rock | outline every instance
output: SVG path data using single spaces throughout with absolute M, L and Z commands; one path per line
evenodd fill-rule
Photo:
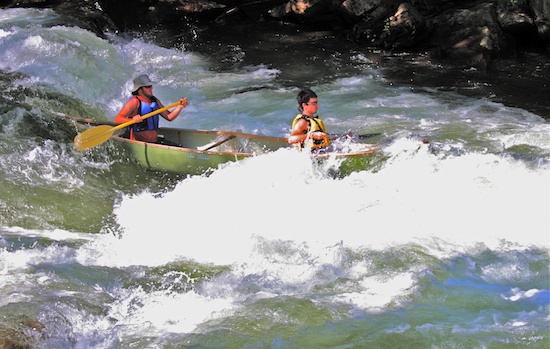
M 530 8 L 533 14 L 535 26 L 536 26 L 539 37 L 548 45 L 550 41 L 550 2 L 547 0 L 530 0 L 529 2 Z
M 433 57 L 463 66 L 469 65 L 486 69 L 490 67 L 492 60 L 502 55 L 516 54 L 522 50 L 547 51 L 550 45 L 550 0 L 474 0 L 455 2 L 448 0 L 430 0 L 407 2 L 399 0 L 175 0 L 5 0 L 0 2 L 1 8 L 20 7 L 50 8 L 77 19 L 81 25 L 103 37 L 106 31 L 141 31 L 156 28 L 165 28 L 182 35 L 199 27 L 207 27 L 211 25 L 225 25 L 230 29 L 233 22 L 240 21 L 256 22 L 268 19 L 285 22 L 306 24 L 317 30 L 328 30 L 346 34 L 349 38 L 370 47 L 376 47 L 388 50 L 427 50 L 433 53 Z
M 44 338 L 44 326 L 38 321 L 26 316 L 18 316 L 18 326 L 15 328 L 0 323 L 0 349 L 33 349 L 38 347 L 37 339 Z
M 384 48 L 389 49 L 407 49 L 415 46 L 425 38 L 428 36 L 430 31 L 426 19 L 409 3 L 402 3 L 398 8 L 396 13 L 387 20 L 383 31 L 380 38 L 384 44 Z
M 432 37 L 431 40 L 437 49 L 435 53 L 437 57 L 449 60 L 461 66 L 471 66 L 485 70 L 489 67 L 491 60 L 503 51 L 507 46 L 503 33 L 496 18 L 495 4 L 483 3 L 472 8 L 460 9 L 449 11 L 443 14 L 436 19 Z
M 395 13 L 399 5 L 398 1 L 380 1 L 377 5 L 370 8 L 362 15 L 360 20 L 355 25 L 352 30 L 352 37 L 359 42 L 363 41 L 370 45 L 379 46 L 384 46 L 384 42 L 381 42 L 381 35 L 383 34 L 390 17 Z
M 496 12 L 497 10 L 498 21 L 500 24 L 503 31 L 515 35 L 523 35 L 535 29 L 534 20 L 528 13 L 529 7 L 518 3 L 512 4 L 512 1 L 508 0 L 498 0 Z
M 318 28 L 333 30 L 344 30 L 351 27 L 356 19 L 349 15 L 347 13 L 342 6 L 341 0 L 290 0 L 282 5 L 272 8 L 269 12 L 270 17 L 278 20 L 299 23 L 309 24 Z

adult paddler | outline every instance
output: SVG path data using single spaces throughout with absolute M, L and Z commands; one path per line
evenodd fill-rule
M 173 121 L 187 105 L 187 98 L 180 98 L 180 104 L 171 111 L 165 111 L 142 120 L 141 116 L 147 114 L 164 107 L 160 100 L 153 95 L 153 83 L 147 75 L 140 75 L 133 80 L 132 96 L 125 104 L 115 118 L 115 123 L 120 124 L 133 120 L 137 122 L 129 126 L 129 135 L 130 139 L 147 142 L 156 143 L 158 139 L 157 130 L 159 126 L 159 115 L 169 121 Z
M 300 112 L 294 119 L 292 123 L 292 129 L 289 137 L 288 138 L 288 143 L 297 145 L 298 149 L 309 148 L 318 151 L 325 148 L 329 145 L 329 141 L 328 134 L 322 121 L 316 114 L 319 106 L 317 95 L 311 89 L 302 89 L 297 96 L 298 108 Z

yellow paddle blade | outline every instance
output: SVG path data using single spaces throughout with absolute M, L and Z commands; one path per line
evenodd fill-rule
M 109 139 L 112 135 L 116 129 L 109 125 L 103 125 L 94 127 L 87 130 L 82 133 L 77 135 L 74 139 L 76 150 L 81 151 L 91 148 L 103 143 Z

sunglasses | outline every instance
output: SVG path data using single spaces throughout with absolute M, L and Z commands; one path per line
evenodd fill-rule
M 149 85 L 145 86 L 142 87 L 146 88 L 151 88 L 152 86 L 153 85 Z
M 317 105 L 318 103 L 318 101 L 315 101 L 306 103 L 308 105 Z

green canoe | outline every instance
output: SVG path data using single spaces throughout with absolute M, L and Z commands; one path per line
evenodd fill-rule
M 248 134 L 236 132 L 171 128 L 162 127 L 158 129 L 159 143 L 149 143 L 132 140 L 123 137 L 124 130 L 117 131 L 111 138 L 115 141 L 120 142 L 123 146 L 140 165 L 148 169 L 193 175 L 202 174 L 212 169 L 216 169 L 221 164 L 267 153 L 278 149 L 292 147 L 287 143 L 287 138 Z M 362 164 L 361 158 L 377 152 L 377 146 L 372 144 L 357 144 L 351 152 L 334 152 L 312 155 L 313 158 L 321 160 L 330 157 L 345 158 L 343 163 L 353 164 L 353 168 Z M 113 122 L 95 120 L 60 114 L 72 121 L 81 129 L 85 126 L 109 125 L 116 126 Z

